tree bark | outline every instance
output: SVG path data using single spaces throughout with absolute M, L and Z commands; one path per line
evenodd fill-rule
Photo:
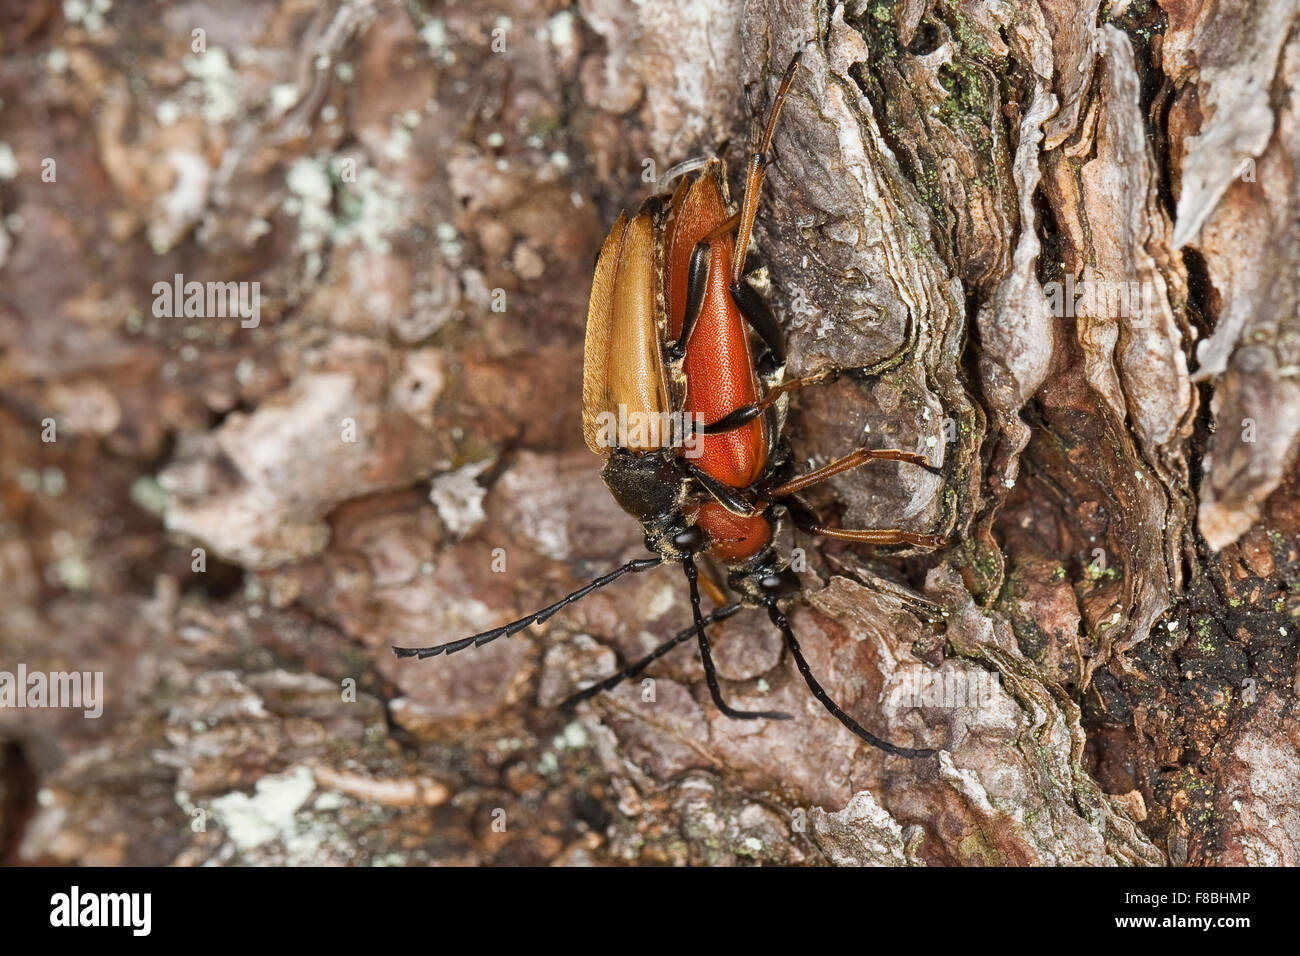
M 52 1 L 4 6 L 0 91 L 0 434 L 3 438 L 0 669 L 104 671 L 106 712 L 0 709 L 0 860 L 82 863 L 381 863 L 1294 864 L 1300 861 L 1299 493 L 1293 453 L 1300 422 L 1300 99 L 1300 13 L 1292 0 L 1098 2 L 937 0 L 658 0 L 449 4 L 204 2 L 180 7 L 125 5 L 77 20 Z M 942 753 L 910 762 L 865 747 L 811 698 L 763 614 L 750 610 L 716 627 L 716 659 L 732 704 L 794 713 L 787 722 L 730 722 L 710 705 L 698 659 L 684 649 L 567 719 L 555 704 L 690 623 L 685 584 L 674 568 L 630 576 L 512 639 L 430 662 L 396 661 L 389 647 L 446 641 L 519 617 L 641 552 L 641 529 L 610 500 L 579 428 L 582 340 L 591 265 L 608 225 L 676 161 L 719 153 L 735 183 L 781 72 L 798 49 L 803 60 L 779 126 L 756 236 L 796 376 L 833 364 L 853 373 L 793 397 L 788 432 L 799 462 L 816 466 L 864 445 L 926 452 L 944 474 L 882 462 L 837 477 L 808 501 L 839 525 L 947 532 L 946 549 L 875 551 L 784 534 L 808 565 L 790 618 L 812 666 L 833 697 L 877 736 Z M 186 280 L 259 283 L 260 316 L 159 315 L 155 283 Z

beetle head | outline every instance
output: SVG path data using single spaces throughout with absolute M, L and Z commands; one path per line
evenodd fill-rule
M 637 454 L 618 449 L 608 457 L 602 473 L 602 479 L 622 509 L 645 525 L 661 523 L 680 511 L 684 492 L 684 480 L 677 459 L 665 453 Z
M 732 570 L 728 577 L 729 586 L 747 601 L 764 605 L 802 590 L 798 576 L 788 564 L 778 556 L 774 548 L 768 547 L 747 565 Z
M 687 523 L 686 517 L 682 513 L 678 512 L 646 524 L 645 544 L 648 550 L 660 554 L 668 561 L 679 561 L 703 551 L 709 544 L 709 537 L 702 528 L 697 525 Z

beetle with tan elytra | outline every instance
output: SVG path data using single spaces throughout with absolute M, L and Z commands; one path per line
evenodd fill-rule
M 822 526 L 796 498 L 798 492 L 875 459 L 905 462 L 939 473 L 922 453 L 864 448 L 798 477 L 782 433 L 789 392 L 840 377 L 833 367 L 804 378 L 784 382 L 784 335 L 768 304 L 746 277 L 747 254 L 778 116 L 800 64 L 797 54 L 781 79 L 757 150 L 750 157 L 740 209 L 729 201 L 725 164 L 717 158 L 698 163 L 673 192 L 651 196 L 631 218 L 621 213 L 602 246 L 593 278 L 586 331 L 582 408 L 584 436 L 592 451 L 606 458 L 601 477 L 620 506 L 643 525 L 649 557 L 631 560 L 545 608 L 502 626 L 454 641 L 420 648 L 393 648 L 398 657 L 428 658 L 509 637 L 622 577 L 674 562 L 685 568 L 694 622 L 645 657 L 570 697 L 562 706 L 571 707 L 637 675 L 679 644 L 696 639 L 711 697 L 721 712 L 733 719 L 790 719 L 784 712 L 736 710 L 723 699 L 706 628 L 749 606 L 762 607 L 782 635 L 796 667 L 815 697 L 856 736 L 887 753 L 910 758 L 930 756 L 935 750 L 897 746 L 869 732 L 833 701 L 814 676 L 780 604 L 800 589 L 798 578 L 773 545 L 783 513 L 808 533 L 851 542 L 939 547 L 943 535 L 891 529 L 842 529 Z M 729 568 L 727 584 L 739 599 L 728 603 L 720 587 L 702 579 L 718 607 L 707 615 L 702 611 L 697 556 L 705 553 Z M 610 428 L 630 420 L 637 428 Z

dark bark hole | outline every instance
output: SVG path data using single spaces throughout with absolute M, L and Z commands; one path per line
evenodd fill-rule
M 1211 334 L 1216 323 L 1220 307 L 1220 298 L 1210 279 L 1205 260 L 1199 251 L 1187 245 L 1182 251 L 1183 262 L 1187 272 L 1188 300 L 1187 312 L 1189 319 L 1197 330 L 1199 339 L 1203 339 Z
M 35 773 L 20 743 L 16 741 L 7 741 L 0 744 L 0 866 L 10 866 L 18 864 L 18 850 L 25 827 L 35 808 L 37 787 Z
M 907 49 L 909 53 L 918 56 L 928 55 L 938 48 L 945 40 L 948 34 L 946 30 L 941 28 L 932 21 L 926 19 L 920 23 L 912 40 Z

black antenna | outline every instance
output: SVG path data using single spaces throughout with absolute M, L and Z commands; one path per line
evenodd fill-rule
M 551 605 L 508 624 L 445 644 L 418 648 L 393 647 L 394 654 L 402 659 L 416 657 L 424 659 L 446 653 L 451 654 L 472 646 L 481 646 L 504 636 L 512 636 L 534 623 L 543 623 L 564 607 L 581 599 L 593 591 L 613 582 L 627 573 L 637 573 L 659 566 L 663 560 L 659 555 L 653 557 L 636 559 L 596 579 Z
M 690 591 L 694 624 L 660 645 L 648 655 L 618 672 L 567 698 L 559 707 L 567 710 L 641 673 L 652 663 L 693 636 L 697 638 L 707 684 L 712 698 L 719 711 L 730 719 L 791 719 L 791 715 L 775 711 L 744 711 L 731 708 L 723 698 L 706 631 L 707 626 L 729 618 L 741 609 L 742 603 L 735 602 L 716 609 L 707 615 L 703 614 L 698 584 L 698 569 L 690 555 L 682 560 Z M 510 637 L 534 623 L 543 623 L 563 608 L 629 573 L 637 573 L 657 567 L 664 562 L 661 556 L 632 560 L 546 607 L 508 624 L 448 643 L 418 648 L 392 647 L 395 655 L 402 658 L 426 658 L 460 651 L 472 646 L 482 646 L 501 637 Z M 934 756 L 934 749 L 897 747 L 867 731 L 833 701 L 812 673 L 788 621 L 772 598 L 763 603 L 772 622 L 781 631 L 798 669 L 812 693 L 835 718 L 861 739 L 886 753 L 910 759 Z
M 656 648 L 649 654 L 618 672 L 569 697 L 560 704 L 562 710 L 572 710 L 576 705 L 616 686 L 626 680 L 637 676 L 651 664 L 674 648 L 696 636 L 696 626 L 692 624 Z M 705 626 L 727 619 L 737 613 L 742 607 L 741 602 L 735 602 L 716 609 L 702 619 Z
M 772 622 L 782 633 L 799 671 L 813 694 L 833 716 L 857 736 L 873 746 L 890 754 L 907 758 L 919 758 L 932 756 L 937 752 L 932 749 L 898 747 L 870 733 L 839 707 L 817 681 L 803 655 L 787 618 L 777 607 L 774 598 L 764 603 Z

